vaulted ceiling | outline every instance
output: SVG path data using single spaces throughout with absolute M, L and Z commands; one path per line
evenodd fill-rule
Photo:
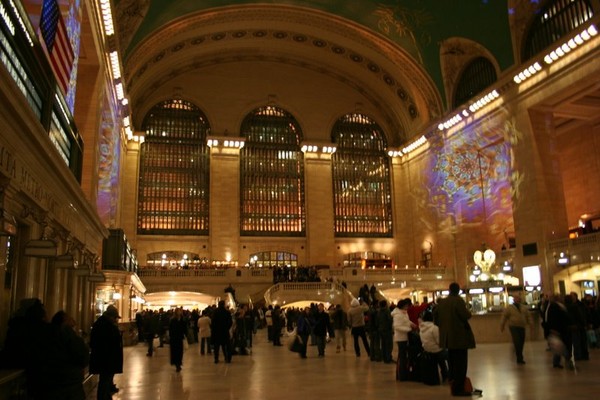
M 452 38 L 465 38 L 476 42 L 493 54 L 501 70 L 513 64 L 507 0 L 423 0 L 401 3 L 392 0 L 372 1 L 321 0 L 305 1 L 270 1 L 266 2 L 206 0 L 122 0 L 116 2 L 115 16 L 119 46 L 123 59 L 125 82 L 132 106 L 135 124 L 139 128 L 144 115 L 153 105 L 169 96 L 193 97 L 203 109 L 210 108 L 207 97 L 225 104 L 245 106 L 256 96 L 257 105 L 275 97 L 304 98 L 305 102 L 320 100 L 329 103 L 348 101 L 339 107 L 372 110 L 387 132 L 395 132 L 388 137 L 391 145 L 403 142 L 413 133 L 446 111 L 440 62 L 440 42 Z M 215 129 L 223 131 L 232 128 L 224 125 Z M 240 119 L 238 115 L 230 115 L 228 119 Z M 237 90 L 237 96 L 230 95 Z

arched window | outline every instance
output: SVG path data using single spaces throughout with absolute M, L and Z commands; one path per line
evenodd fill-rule
M 141 145 L 138 208 L 138 234 L 196 235 L 207 235 L 209 220 L 209 156 L 206 137 L 210 130 L 207 119 L 198 107 L 186 101 L 180 100 L 168 100 L 155 106 L 149 111 L 144 120 L 145 142 Z
M 242 122 L 241 135 L 245 137 L 245 144 L 240 153 L 241 210 L 240 233 L 246 236 L 302 236 L 305 232 L 304 181 L 303 154 L 299 149 L 302 136 L 301 130 L 294 117 L 284 110 L 274 106 L 265 106 L 250 113 Z
M 549 2 L 539 13 L 530 28 L 524 42 L 522 56 L 523 62 L 534 56 L 593 17 L 593 10 L 588 0 L 555 0 Z
M 386 148 L 385 137 L 380 127 L 367 116 L 360 114 L 347 114 L 335 123 L 332 133 L 332 141 L 337 144 L 337 149 L 332 158 L 334 205 L 334 228 L 336 237 L 392 237 L 392 217 L 389 158 L 385 152 Z
M 483 57 L 478 57 L 468 64 L 463 71 L 458 82 L 454 96 L 453 107 L 457 107 L 471 99 L 481 92 L 486 88 L 496 82 L 497 78 L 496 70 L 491 62 L 487 59 Z

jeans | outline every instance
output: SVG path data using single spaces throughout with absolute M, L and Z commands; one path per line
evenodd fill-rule
M 361 326 L 357 327 L 353 327 L 351 331 L 353 337 L 355 353 L 358 358 L 360 355 L 360 349 L 358 340 L 360 336 L 362 340 L 363 345 L 368 356 L 369 354 L 370 356 L 370 349 L 369 344 L 366 337 L 365 328 L 364 326 Z

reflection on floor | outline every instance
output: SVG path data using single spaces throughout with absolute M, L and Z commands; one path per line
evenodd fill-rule
M 179 374 L 169 363 L 169 346 L 159 349 L 152 358 L 147 357 L 144 344 L 125 348 L 125 360 L 124 373 L 114 378 L 120 390 L 112 399 L 140 400 L 221 399 L 240 400 L 347 399 L 399 399 L 422 400 L 451 398 L 448 386 L 428 386 L 415 382 L 395 382 L 395 365 L 371 362 L 364 355 L 357 359 L 349 341 L 346 352 L 336 353 L 334 343 L 328 343 L 325 358 L 317 358 L 317 347 L 309 347 L 308 359 L 301 359 L 285 347 L 275 347 L 266 341 L 266 331 L 262 330 L 256 335 L 252 354 L 248 356 L 234 356 L 232 364 L 216 363 L 211 355 L 200 356 L 198 344 L 191 345 L 184 355 L 183 369 Z M 546 342 L 527 342 L 525 348 L 526 365 L 517 365 L 510 344 L 483 344 L 469 354 L 469 374 L 475 387 L 483 389 L 483 398 L 496 400 L 551 399 L 582 399 L 595 398 L 600 392 L 600 350 L 591 350 L 591 360 L 578 362 L 576 371 L 551 368 L 551 354 L 545 350 Z M 95 394 L 87 400 L 95 400 Z

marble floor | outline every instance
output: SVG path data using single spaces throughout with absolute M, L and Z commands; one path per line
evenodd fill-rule
M 184 355 L 183 371 L 177 373 L 169 363 L 169 347 L 159 348 L 152 358 L 146 356 L 145 346 L 141 344 L 125 348 L 124 373 L 114 378 L 120 390 L 112 399 L 143 400 L 185 400 L 189 399 L 254 400 L 362 399 L 397 399 L 426 400 L 451 398 L 448 386 L 428 386 L 415 382 L 396 382 L 395 377 L 395 365 L 371 362 L 364 355 L 357 359 L 349 344 L 347 352 L 336 353 L 334 343 L 328 343 L 325 358 L 317 358 L 317 347 L 309 347 L 308 359 L 301 359 L 285 347 L 275 347 L 268 343 L 264 329 L 256 335 L 252 354 L 248 356 L 234 356 L 231 364 L 215 364 L 212 355 L 200 356 L 198 344 L 191 345 Z M 526 365 L 516 365 L 510 344 L 482 344 L 469 353 L 469 374 L 475 387 L 482 389 L 484 398 L 497 400 L 548 399 L 595 399 L 600 392 L 600 350 L 591 350 L 591 360 L 579 362 L 575 371 L 551 368 L 551 354 L 545 350 L 546 342 L 527 342 L 525 348 Z M 95 389 L 89 400 L 96 400 Z

